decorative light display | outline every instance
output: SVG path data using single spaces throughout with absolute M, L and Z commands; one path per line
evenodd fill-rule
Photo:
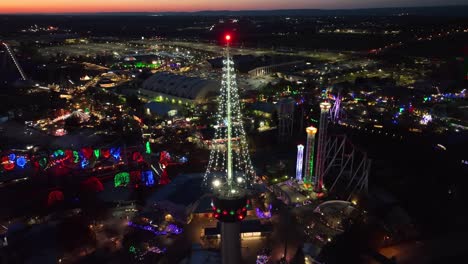
M 425 125 L 426 125 L 430 122 L 432 122 L 432 116 L 429 114 L 424 114 L 421 120 L 420 119 L 420 124 Z
M 24 168 L 25 164 L 26 166 L 27 161 L 25 157 L 23 156 L 21 156 L 17 158 L 16 163 L 19 167 Z
M 15 168 L 15 164 L 14 161 L 11 161 L 9 156 L 6 156 L 2 157 L 2 163 L 3 167 L 6 171 L 10 171 L 14 169 Z
M 130 179 L 132 183 L 139 183 L 141 180 L 141 171 L 137 170 L 139 171 L 131 171 L 130 174 Z
M 303 160 L 303 158 L 304 146 L 301 144 L 297 146 L 297 155 L 296 172 L 296 180 L 300 182 L 301 181 L 302 181 Z
M 141 174 L 141 179 L 143 183 L 147 186 L 153 186 L 155 182 L 154 179 L 154 175 L 152 171 L 150 170 L 146 171 L 143 171 Z
M 78 163 L 80 159 L 80 155 L 79 155 L 78 151 L 73 151 L 73 161 L 74 163 Z
M 90 177 L 81 183 L 81 186 L 83 190 L 91 192 L 100 192 L 104 190 L 104 187 L 102 183 L 98 178 L 94 177 Z
M 311 183 L 312 181 L 314 170 L 314 154 L 315 140 L 315 136 L 317 132 L 317 128 L 316 128 L 312 126 L 306 128 L 307 137 L 306 152 L 305 174 L 303 180 L 306 183 Z
M 55 190 L 49 193 L 47 203 L 49 207 L 60 202 L 64 201 L 64 197 L 63 192 L 58 190 Z
M 115 158 L 113 159 L 119 160 L 120 158 L 120 147 L 118 148 L 111 148 L 110 151 L 111 155 Z
M 114 178 L 114 186 L 116 187 L 125 186 L 130 183 L 130 174 L 127 172 L 121 172 L 117 174 L 116 174 Z
M 270 203 L 267 209 L 267 211 L 263 211 L 258 208 L 256 208 L 256 214 L 258 218 L 263 219 L 267 219 L 271 218 L 272 215 L 271 214 L 272 205 Z
M 103 158 L 107 159 L 111 156 L 110 151 L 109 149 L 102 149 L 101 152 L 101 154 Z
M 12 153 L 8 155 L 10 161 L 14 162 L 16 158 L 16 154 Z
M 270 257 L 267 255 L 257 255 L 256 264 L 265 264 L 269 263 Z
M 59 157 L 64 155 L 65 154 L 63 150 L 59 149 L 57 150 L 53 153 L 54 158 L 55 157 Z
M 166 230 L 157 230 L 154 226 L 150 225 L 141 225 L 134 223 L 131 221 L 129 221 L 128 223 L 128 227 L 129 226 L 147 231 L 151 232 L 152 233 L 157 236 L 172 234 L 176 234 L 177 235 L 182 233 L 183 231 L 183 229 L 178 227 L 177 226 L 173 224 L 169 224 L 165 229 Z
M 84 169 L 86 166 L 90 165 L 89 164 L 89 160 L 85 159 L 82 160 L 80 165 L 82 166 L 80 167 Z
M 145 143 L 147 144 L 145 145 L 146 149 L 146 154 L 151 154 L 152 153 L 151 148 L 150 142 L 149 141 Z
M 39 162 L 40 167 L 44 169 L 47 165 L 48 161 L 46 157 L 42 157 L 41 159 L 40 157 L 38 164 Z
M 227 204 L 215 198 L 215 199 L 211 201 L 211 205 L 213 212 L 213 217 L 224 222 L 235 222 L 239 220 L 243 220 L 247 214 L 247 209 L 250 205 L 250 200 L 246 199 L 240 199 L 236 201 L 232 201 L 232 203 Z
M 226 57 L 223 61 L 222 78 L 216 118 L 215 131 L 215 135 L 212 141 L 209 161 L 206 172 L 204 176 L 204 182 L 207 186 L 211 186 L 212 179 L 219 179 L 226 183 L 228 188 L 231 190 L 237 186 L 242 188 L 250 185 L 255 174 L 250 158 L 242 117 L 235 72 L 234 63 L 229 53 L 229 43 L 231 40 L 231 35 L 226 35 L 225 39 L 227 42 L 226 53 Z M 245 179 L 240 182 L 236 181 L 238 177 Z
M 183 229 L 174 224 L 169 224 L 166 228 L 165 230 L 169 233 L 174 234 L 181 234 L 183 231 Z
M 161 164 L 165 167 L 169 165 L 170 162 L 171 164 L 171 154 L 170 156 L 169 152 L 165 151 L 161 151 L 160 153 L 160 157 L 159 162 Z
M 84 157 L 89 160 L 93 154 L 93 150 L 91 148 L 87 147 L 83 148 L 82 147 L 81 151 Z
M 188 162 L 188 158 L 184 156 L 180 158 L 179 161 L 179 162 L 183 164 Z
M 139 162 L 143 162 L 144 160 L 144 159 L 141 153 L 136 151 L 134 153 L 133 151 L 132 157 L 133 161 Z
M 68 159 L 72 159 L 73 157 L 73 151 L 71 150 L 65 150 L 65 155 L 67 158 Z
M 95 159 L 99 159 L 101 153 L 99 149 L 95 149 L 94 152 L 94 156 L 97 158 Z

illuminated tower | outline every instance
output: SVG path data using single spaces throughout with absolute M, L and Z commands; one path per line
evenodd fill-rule
M 297 156 L 296 173 L 296 180 L 299 182 L 303 181 L 302 180 L 303 162 L 303 158 L 304 146 L 301 144 L 297 146 L 297 151 L 298 149 Z
M 310 183 L 312 182 L 314 167 L 314 154 L 315 140 L 315 136 L 317 132 L 316 128 L 312 126 L 306 128 L 307 138 L 306 150 L 305 169 L 304 182 L 306 183 Z
M 321 112 L 320 117 L 318 141 L 317 150 L 316 175 L 314 183 L 314 191 L 317 193 L 321 193 L 323 188 L 324 166 L 325 159 L 326 155 L 326 143 L 327 135 L 328 117 L 329 111 L 331 107 L 331 104 L 327 102 L 322 102 L 320 105 Z
M 221 244 L 222 264 L 241 263 L 240 242 L 240 222 L 245 218 L 249 202 L 246 196 L 246 190 L 251 184 L 255 174 L 248 151 L 248 147 L 242 119 L 237 85 L 234 67 L 234 63 L 229 53 L 229 44 L 231 39 L 231 35 L 225 35 L 226 44 L 226 58 L 223 62 L 223 70 L 220 93 L 218 104 L 219 104 L 216 118 L 215 133 L 211 146 L 210 157 L 204 179 L 205 184 L 213 187 L 214 197 L 212 201 L 212 207 L 214 211 L 214 217 L 220 221 L 221 227 Z

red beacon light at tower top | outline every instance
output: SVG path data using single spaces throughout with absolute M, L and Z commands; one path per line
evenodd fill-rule
M 226 33 L 224 36 L 224 40 L 227 45 L 229 45 L 232 41 L 233 37 L 230 33 Z

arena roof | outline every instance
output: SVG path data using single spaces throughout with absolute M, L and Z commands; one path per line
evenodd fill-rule
M 166 72 L 158 72 L 143 82 L 143 89 L 155 92 L 183 98 L 193 100 L 202 100 L 207 98 L 211 92 L 213 94 L 219 93 L 219 86 L 218 82 L 213 81 L 194 77 L 189 77 L 181 75 L 178 75 Z

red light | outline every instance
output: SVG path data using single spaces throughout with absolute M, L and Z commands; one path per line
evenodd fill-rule
M 226 41 L 230 41 L 231 39 L 231 35 L 227 34 L 225 37 Z
M 215 213 L 217 214 L 214 214 L 214 217 L 217 218 L 219 217 L 219 214 Z
M 223 215 L 227 215 L 228 213 L 225 209 L 223 212 Z
M 246 211 L 246 208 L 244 207 L 243 206 L 242 211 Z
M 238 217 L 239 220 L 242 220 L 243 218 L 242 214 L 241 216 L 240 214 Z

